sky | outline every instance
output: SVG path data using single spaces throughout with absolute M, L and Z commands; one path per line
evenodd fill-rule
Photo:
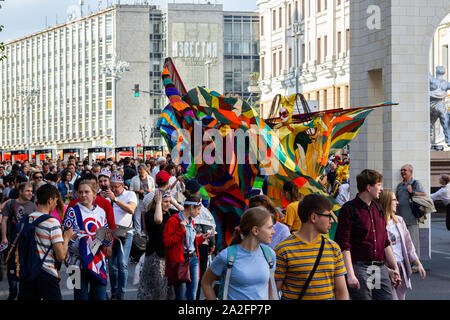
M 0 34 L 0 42 L 8 42 L 39 31 L 45 29 L 47 17 L 47 26 L 55 26 L 57 20 L 59 25 L 67 21 L 68 12 L 73 11 L 78 4 L 79 0 L 5 0 L 0 3 L 2 7 L 0 10 L 0 25 L 4 26 L 3 30 Z M 253 11 L 257 9 L 256 0 L 210 0 L 211 3 L 216 3 L 223 4 L 224 10 L 229 11 Z M 106 8 L 106 3 L 115 3 L 117 0 L 84 0 L 84 12 L 88 11 L 88 4 L 91 11 L 96 12 L 100 1 L 102 9 Z M 162 8 L 166 8 L 168 2 L 185 3 L 205 3 L 205 0 L 148 0 L 149 3 L 158 5 Z M 121 4 L 131 4 L 137 1 L 143 2 L 143 0 L 120 0 Z

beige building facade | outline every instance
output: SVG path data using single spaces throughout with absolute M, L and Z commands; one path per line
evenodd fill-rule
M 276 94 L 287 96 L 295 93 L 296 89 L 295 75 L 296 65 L 299 67 L 298 92 L 303 93 L 307 100 L 316 100 L 320 110 L 350 107 L 349 96 L 349 0 L 260 0 L 256 2 L 259 8 L 261 33 L 260 42 L 260 79 L 259 84 L 262 92 L 261 105 L 261 112 L 263 116 L 267 113 Z M 299 23 L 299 36 L 295 37 L 295 23 Z

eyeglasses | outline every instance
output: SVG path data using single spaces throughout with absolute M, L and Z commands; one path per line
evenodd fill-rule
M 35 179 L 43 179 L 43 176 L 36 176 Z
M 330 214 L 328 214 L 314 213 L 320 216 L 328 217 L 329 220 L 332 220 L 333 218 L 334 217 Z

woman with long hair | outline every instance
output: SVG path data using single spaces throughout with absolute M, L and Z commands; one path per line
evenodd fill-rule
M 70 265 L 78 265 L 81 270 L 81 288 L 74 288 L 74 300 L 106 300 L 107 273 L 106 270 L 106 259 L 112 255 L 112 249 L 113 237 L 111 232 L 108 228 L 105 232 L 104 239 L 97 239 L 101 242 L 99 247 L 94 246 L 91 248 L 92 243 L 97 237 L 96 230 L 102 227 L 108 227 L 105 211 L 100 207 L 93 204 L 97 194 L 97 191 L 92 181 L 88 180 L 82 180 L 79 184 L 78 193 L 80 201 L 68 210 L 64 223 L 65 229 L 73 229 L 74 236 L 69 244 L 70 248 L 69 251 L 70 255 L 67 261 Z
M 66 169 L 62 172 L 61 177 L 61 182 L 59 182 L 57 186 L 60 193 L 64 202 L 68 204 L 71 201 L 76 198 L 76 196 L 73 184 L 69 182 L 72 180 L 72 172 L 67 169 Z
M 273 224 L 274 234 L 272 240 L 269 246 L 273 249 L 283 240 L 291 235 L 289 229 L 286 225 L 279 222 L 279 212 L 275 208 L 273 203 L 268 196 L 264 195 L 257 195 L 250 198 L 249 203 L 249 208 L 258 207 L 258 206 L 266 208 L 272 215 L 274 220 L 274 226 Z
M 402 217 L 397 215 L 396 214 L 398 203 L 395 194 L 392 190 L 383 190 L 380 197 L 380 203 L 384 209 L 386 223 L 386 227 L 391 244 L 400 272 L 402 279 L 401 285 L 398 287 L 394 287 L 392 291 L 394 300 L 405 300 L 407 288 L 411 289 L 411 283 L 410 279 L 412 272 L 411 264 L 416 265 L 423 281 L 426 277 L 426 273 L 418 257 L 408 229 Z M 393 270 L 388 269 L 392 280 L 393 277 Z
M 291 233 L 299 230 L 301 226 L 301 222 L 298 213 L 298 206 L 300 201 L 302 197 L 299 192 L 298 186 L 292 181 L 288 181 L 283 185 L 283 189 L 282 194 L 289 203 L 286 208 L 286 214 L 282 222 L 288 226 Z
M 160 190 L 156 190 L 154 198 L 150 204 L 150 208 L 145 214 L 145 232 L 147 236 L 147 240 L 144 264 L 140 274 L 139 286 L 137 296 L 138 300 L 172 300 L 174 297 L 173 288 L 168 286 L 168 282 L 165 276 L 165 250 L 163 238 L 164 228 L 166 223 L 174 212 L 170 209 L 171 203 L 171 197 L 169 192 L 163 194 Z
M 198 286 L 200 272 L 199 271 L 199 251 L 198 246 L 214 235 L 209 233 L 196 235 L 195 226 L 193 219 L 200 214 L 201 206 L 201 197 L 194 195 L 186 198 L 184 205 L 184 210 L 171 216 L 165 226 L 163 237 L 165 248 L 165 254 L 166 260 L 165 273 L 168 277 L 169 285 L 174 284 L 176 300 L 195 300 Z M 178 282 L 173 277 L 172 268 L 176 268 L 176 264 L 182 263 L 189 260 L 190 282 Z
M 262 207 L 254 207 L 245 211 L 241 218 L 240 225 L 236 228 L 229 246 L 218 254 L 203 276 L 202 286 L 206 299 L 211 300 L 216 300 L 216 294 L 211 284 L 216 280 L 227 278 L 227 267 L 229 254 L 234 255 L 233 264 L 228 280 L 223 281 L 224 292 L 229 292 L 220 298 L 234 300 L 265 300 L 274 299 L 276 292 L 276 288 L 272 276 L 275 269 L 275 252 L 268 246 L 271 242 L 274 233 L 273 226 L 273 215 L 266 209 Z

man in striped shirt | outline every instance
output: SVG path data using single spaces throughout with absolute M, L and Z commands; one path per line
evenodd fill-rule
M 41 259 L 43 259 L 45 254 L 50 247 L 52 248 L 43 262 L 40 275 L 33 281 L 19 283 L 19 300 L 62 300 L 59 284 L 60 280 L 55 265 L 55 261 L 62 262 L 65 258 L 67 253 L 68 243 L 72 235 L 71 229 L 62 235 L 62 231 L 60 223 L 54 218 L 50 218 L 40 223 L 35 229 L 35 235 L 37 250 Z M 50 184 L 46 184 L 38 189 L 36 193 L 39 210 L 30 214 L 30 223 L 44 214 L 50 215 L 56 206 L 58 198 L 58 189 Z
M 282 300 L 295 300 L 299 298 L 316 261 L 322 241 L 322 234 L 328 233 L 332 219 L 331 213 L 332 205 L 330 201 L 322 195 L 310 194 L 299 204 L 298 214 L 302 223 L 300 230 L 294 233 L 279 244 L 275 249 L 277 256 L 275 277 L 277 289 L 282 291 Z M 325 300 L 329 299 L 348 300 L 349 296 L 345 280 L 346 270 L 341 251 L 338 245 L 328 238 L 324 238 L 324 246 L 323 253 L 317 268 L 313 275 L 311 280 L 303 295 L 303 300 Z

